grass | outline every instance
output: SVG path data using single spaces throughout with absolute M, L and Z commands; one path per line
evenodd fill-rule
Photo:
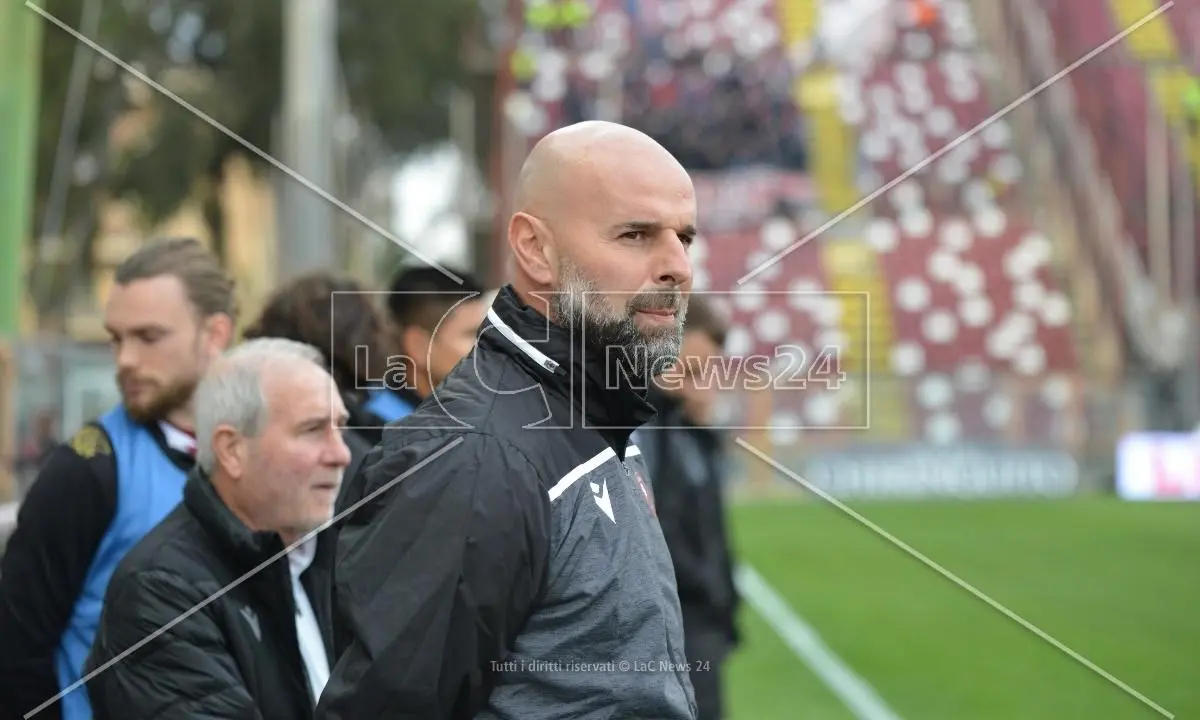
M 733 531 L 740 559 L 754 567 L 822 637 L 827 645 L 906 720 L 997 720 L 1157 718 L 1161 715 L 1037 635 L 832 506 L 819 502 L 741 505 L 733 509 Z M 1058 501 L 855 503 L 853 509 L 1179 718 L 1200 717 L 1200 504 L 1134 504 L 1096 498 Z M 854 718 L 749 606 L 741 613 L 745 644 L 730 663 L 728 678 L 731 716 L 736 720 Z

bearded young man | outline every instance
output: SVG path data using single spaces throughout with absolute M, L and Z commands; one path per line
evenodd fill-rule
M 122 403 L 82 429 L 51 453 L 20 507 L 17 526 L 8 543 L 0 571 L 0 718 L 19 718 L 70 687 L 81 678 L 83 665 L 91 646 L 108 580 L 127 551 L 178 504 L 195 451 L 191 397 L 208 364 L 231 344 L 236 313 L 233 282 L 210 252 L 193 239 L 169 239 L 144 246 L 118 267 L 105 309 L 105 325 L 111 337 Z M 85 688 L 80 686 L 38 714 L 37 718 L 87 719 L 93 717 Z
M 665 366 L 678 355 L 692 275 L 687 250 L 695 234 L 695 193 L 687 173 L 665 149 L 640 132 L 612 123 L 585 122 L 556 131 L 537 143 L 522 171 L 507 238 L 514 256 L 514 280 L 494 299 L 476 347 L 438 388 L 438 403 L 429 402 L 389 429 L 360 472 L 363 502 L 341 525 L 335 596 L 351 640 L 328 682 L 316 715 L 327 720 L 394 717 L 440 720 L 516 718 L 538 720 L 596 717 L 690 720 L 696 715 L 671 558 L 653 511 L 646 470 L 629 434 L 654 414 L 644 392 L 652 368 Z

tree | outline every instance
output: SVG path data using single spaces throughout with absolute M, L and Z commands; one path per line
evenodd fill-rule
M 282 1 L 272 0 L 44 0 L 46 11 L 72 27 L 78 27 L 87 2 L 102 4 L 96 43 L 174 92 L 258 148 L 270 152 L 281 101 Z M 231 153 L 244 152 L 242 145 L 159 93 L 143 91 L 146 86 L 93 53 L 90 81 L 79 127 L 75 187 L 65 208 L 65 225 L 84 258 L 92 229 L 93 204 L 99 192 L 135 201 L 150 224 L 168 216 L 190 197 L 204 202 L 216 237 L 219 233 L 219 210 L 214 199 L 224 162 Z M 395 153 L 404 154 L 447 136 L 449 90 L 467 80 L 459 50 L 461 42 L 477 23 L 479 14 L 476 0 L 339 0 L 339 54 L 351 112 Z M 49 197 L 60 128 L 70 100 L 67 91 L 78 41 L 60 28 L 48 27 L 43 48 L 43 87 L 38 160 L 36 234 L 46 231 L 43 215 Z M 146 124 L 133 143 L 116 151 L 108 146 L 113 122 L 138 107 Z M 41 283 L 45 290 L 62 289 L 60 283 Z

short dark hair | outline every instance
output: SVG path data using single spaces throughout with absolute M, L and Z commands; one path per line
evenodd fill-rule
M 415 326 L 433 332 L 448 310 L 465 299 L 476 299 L 484 292 L 483 287 L 471 276 L 457 270 L 452 271 L 464 281 L 460 284 L 436 268 L 428 267 L 417 267 L 403 270 L 393 278 L 386 304 L 392 320 L 400 328 Z
M 685 332 L 695 331 L 702 332 L 706 335 L 720 348 L 724 348 L 728 332 L 728 324 L 719 309 L 702 295 L 692 294 L 689 299 L 684 328 Z
M 190 301 L 203 318 L 223 313 L 236 323 L 238 311 L 234 280 L 222 267 L 218 258 L 195 238 L 164 238 L 154 240 L 138 249 L 116 268 L 113 280 L 119 285 L 127 285 L 133 282 L 164 276 L 173 276 L 180 280 Z
M 370 378 L 358 377 L 358 370 L 366 371 L 367 367 L 358 368 L 355 362 L 357 347 L 366 347 L 370 365 L 380 359 L 382 323 L 371 297 L 355 279 L 319 272 L 299 277 L 280 287 L 268 299 L 260 316 L 244 333 L 244 338 L 277 337 L 305 343 L 317 348 L 329 364 L 335 381 L 343 392 L 349 391 Z

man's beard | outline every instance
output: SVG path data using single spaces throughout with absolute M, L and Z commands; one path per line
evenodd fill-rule
M 140 423 L 146 423 L 164 420 L 173 412 L 187 405 L 190 401 L 200 379 L 191 375 L 169 381 L 165 386 L 161 385 L 151 389 L 150 397 L 138 403 L 129 402 L 122 390 L 123 401 L 126 411 L 131 418 Z M 124 378 L 118 377 L 118 386 L 122 387 Z
M 687 301 L 678 289 L 642 292 L 631 297 L 624 311 L 614 308 L 576 264 L 565 258 L 559 265 L 560 286 L 551 303 L 552 320 L 563 327 L 585 333 L 584 341 L 590 350 L 604 353 L 605 362 L 615 358 L 623 371 L 633 380 L 647 381 L 670 367 L 680 354 Z M 675 310 L 675 323 L 671 327 L 643 331 L 635 322 L 636 312 L 649 310 Z

